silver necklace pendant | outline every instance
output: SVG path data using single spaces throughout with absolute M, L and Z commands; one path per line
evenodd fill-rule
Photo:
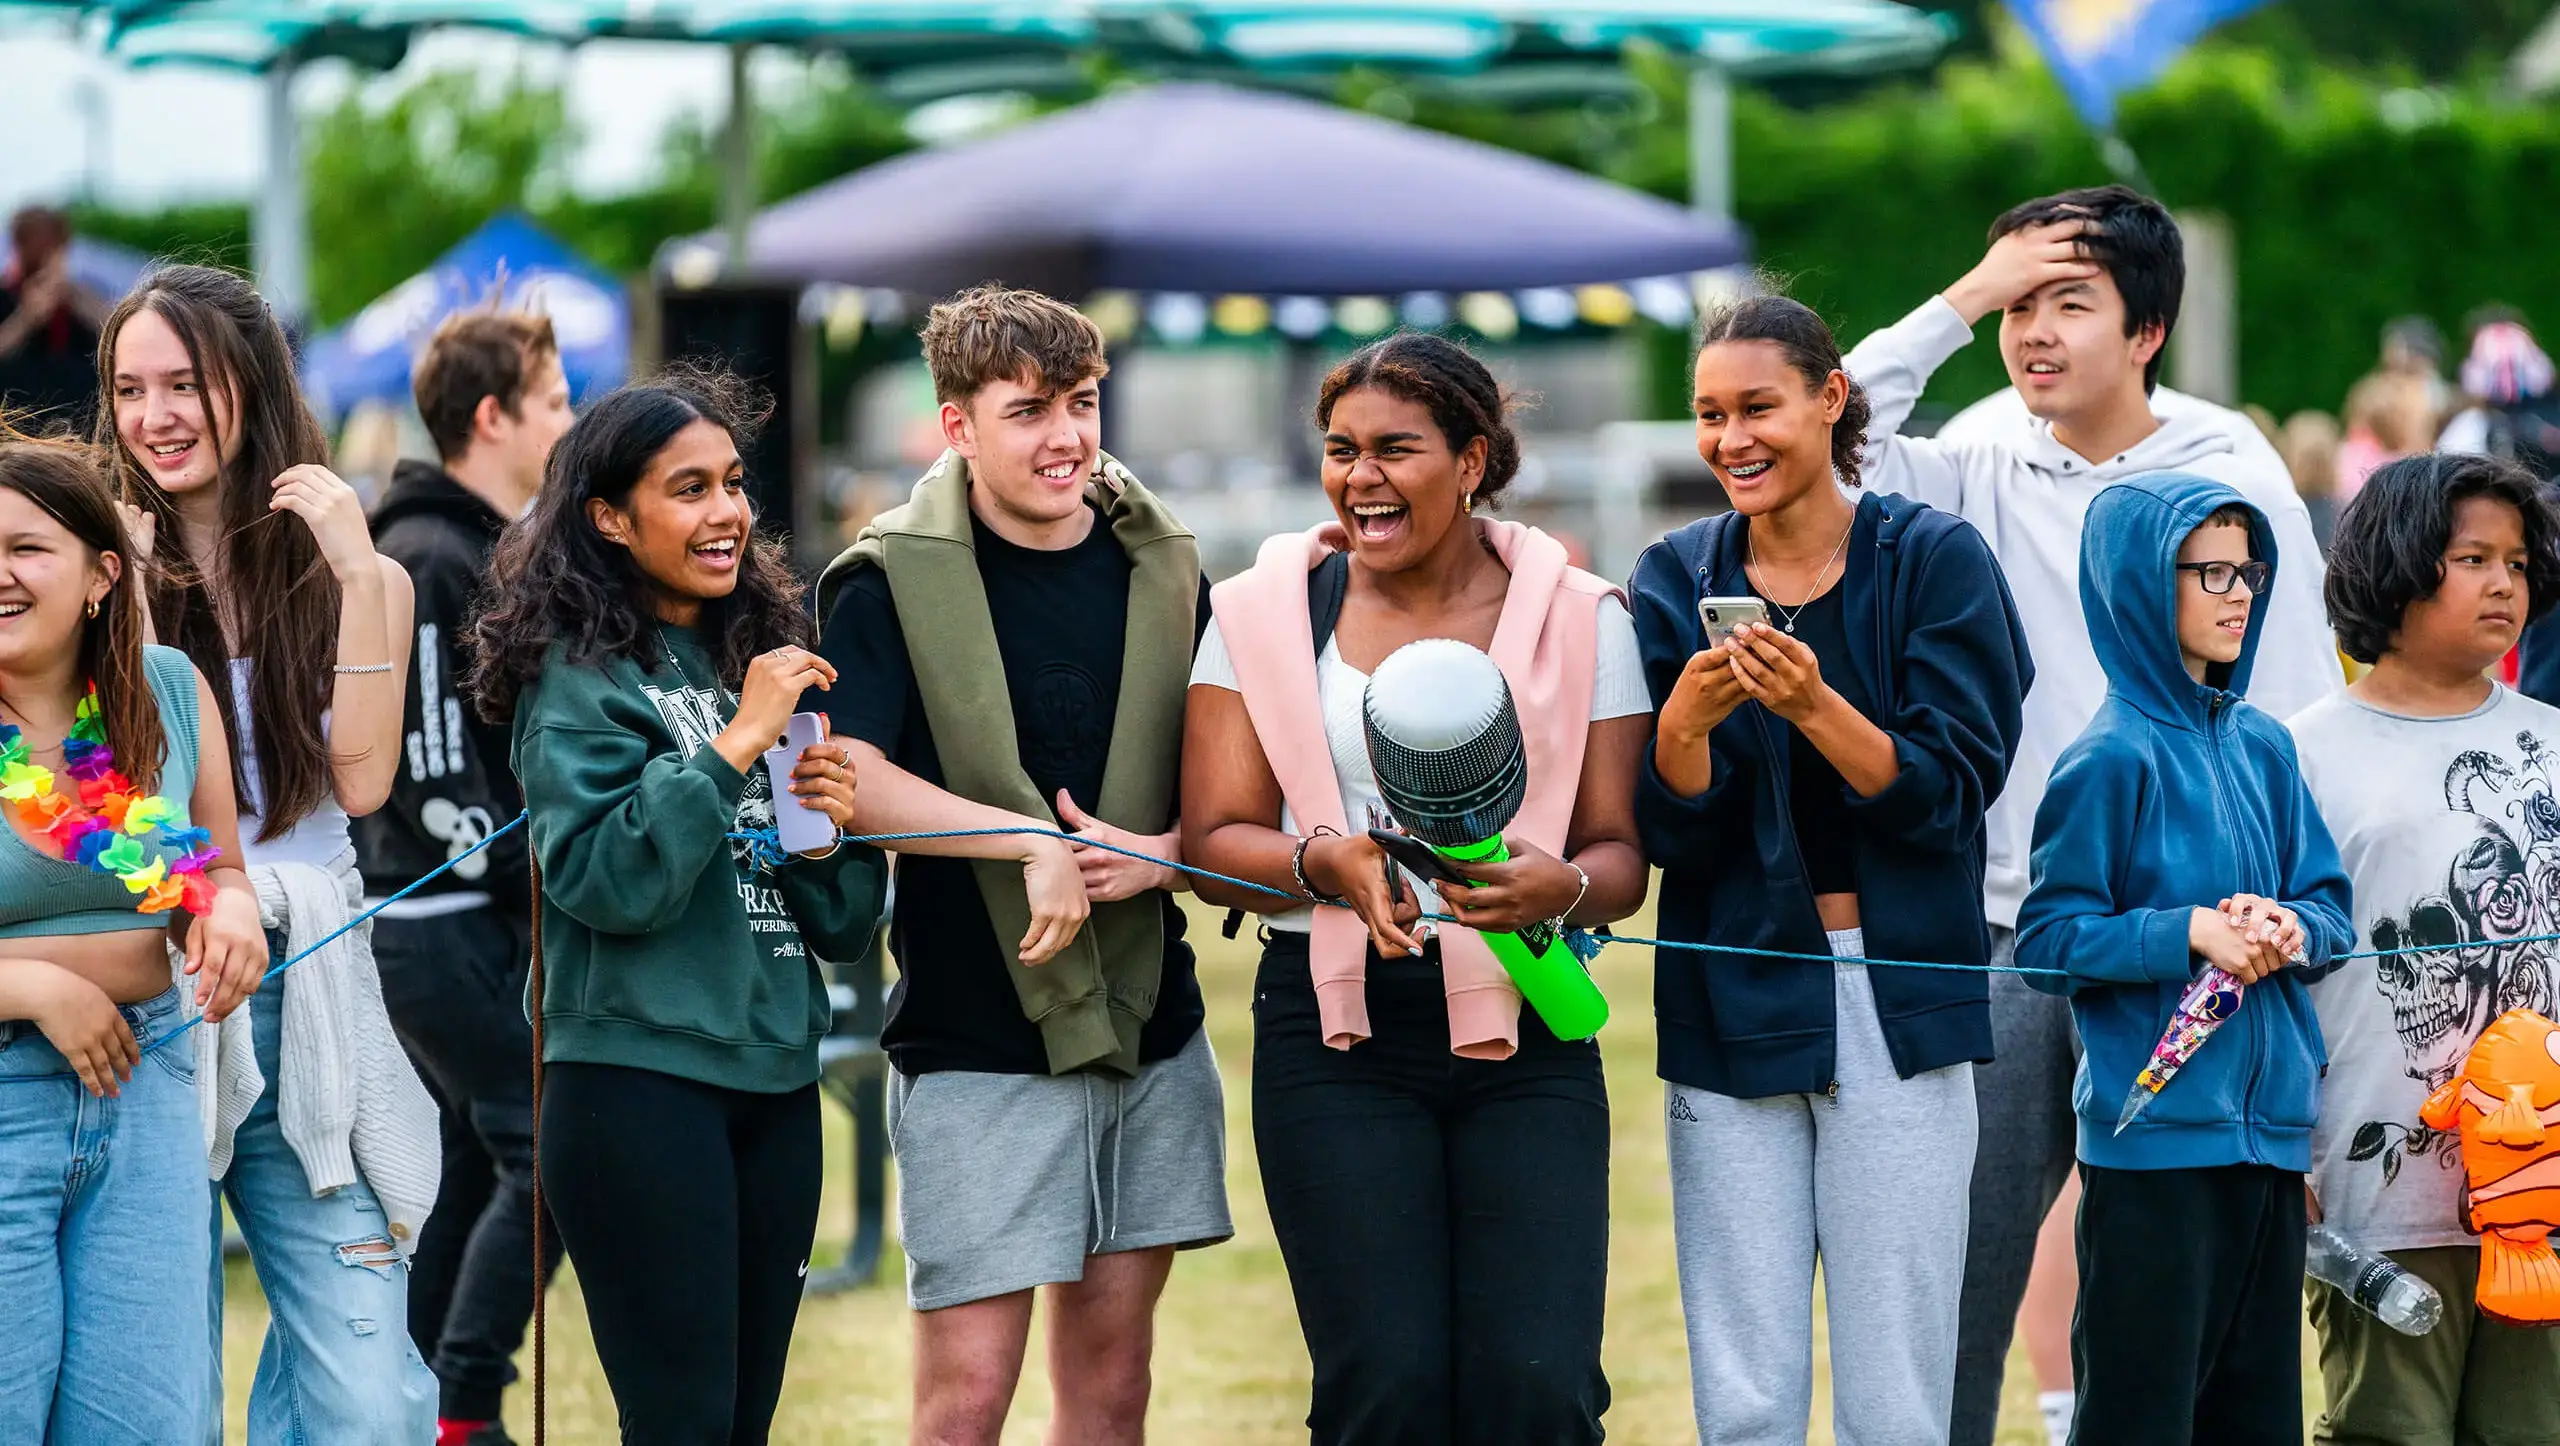
M 1793 635 L 1795 631 L 1795 623 L 1791 620 L 1784 625 L 1784 630 L 1788 635 Z

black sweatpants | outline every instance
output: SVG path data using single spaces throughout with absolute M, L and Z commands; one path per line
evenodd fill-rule
M 1308 1423 L 1316 1446 L 1563 1446 L 1599 1441 L 1609 1392 L 1600 1357 L 1607 1259 L 1609 1115 L 1597 1045 L 1559 1041 L 1524 1007 L 1519 1051 L 1508 1061 L 1469 1061 L 1452 1056 L 1438 958 L 1368 961 L 1367 999 L 1374 1036 L 1344 1052 L 1324 1044 L 1302 936 L 1277 934 L 1267 946 L 1256 984 L 1252 1122 L 1266 1196 L 1315 1372 Z
M 540 1168 L 546 1197 L 577 1273 L 600 1361 L 615 1399 L 625 1446 L 761 1446 L 768 1438 L 803 1289 L 819 1203 L 822 1159 L 817 1085 L 774 1096 L 727 1090 L 648 1070 L 558 1062 L 545 1068 Z
M 2298 1446 L 2303 1441 L 2301 1328 L 2306 1218 L 2303 1175 L 2260 1165 L 2140 1171 L 2081 1165 L 2084 1190 L 2077 1225 L 2080 1289 L 2072 1336 L 2078 1400 L 2071 1446 Z
M 441 1416 L 462 1420 L 495 1420 L 531 1315 L 533 1242 L 531 1036 L 523 1004 L 531 941 L 528 920 L 486 907 L 423 919 L 377 918 L 371 939 L 393 1028 L 438 1106 L 443 1165 L 436 1207 L 421 1232 L 411 1265 L 408 1326 L 412 1339 L 439 1379 Z M 546 1272 L 561 1254 L 555 1231 L 545 1232 Z

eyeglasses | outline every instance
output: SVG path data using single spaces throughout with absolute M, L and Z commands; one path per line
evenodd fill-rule
M 2241 564 L 2221 561 L 2176 564 L 2176 571 L 2197 573 L 2204 592 L 2215 595 L 2228 595 L 2236 583 L 2245 583 L 2251 594 L 2263 594 L 2272 576 L 2273 564 L 2263 560 L 2250 560 Z

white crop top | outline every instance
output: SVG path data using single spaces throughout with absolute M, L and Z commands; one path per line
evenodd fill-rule
M 240 736 L 230 742 L 247 792 L 239 801 L 239 833 L 248 864 L 302 863 L 325 868 L 352 851 L 351 821 L 332 793 L 324 793 L 318 806 L 282 836 L 270 842 L 257 841 L 263 822 L 264 797 L 251 715 L 251 659 L 230 659 L 230 680 Z M 324 710 L 321 727 L 325 739 L 330 732 L 331 715 Z
M 1361 701 L 1369 677 L 1342 660 L 1336 641 L 1330 638 L 1316 662 L 1319 701 L 1344 812 L 1353 830 L 1392 826 L 1367 756 Z M 1652 713 L 1633 621 L 1623 602 L 1606 596 L 1596 611 L 1596 646 L 1591 721 Z M 1240 689 L 1219 625 L 1213 617 L 1198 646 L 1190 684 Z M 1304 933 L 1311 929 L 1312 907 L 1266 917 L 1263 922 L 1274 930 Z M 1285 833 L 1298 834 L 1299 824 L 1284 802 L 1279 828 Z M 1408 874 L 1407 886 L 1426 901 L 1434 896 L 1428 887 Z

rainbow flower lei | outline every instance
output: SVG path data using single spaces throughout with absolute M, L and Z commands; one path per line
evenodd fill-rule
M 208 912 L 216 891 L 204 871 L 218 856 L 208 831 L 188 826 L 184 811 L 160 795 L 147 794 L 114 767 L 93 683 L 75 711 L 75 722 L 64 744 L 66 771 L 76 785 L 77 803 L 56 791 L 54 772 L 32 762 L 18 727 L 0 722 L 0 797 L 27 831 L 49 842 L 63 859 L 121 879 L 145 915 L 183 907 L 195 914 Z

